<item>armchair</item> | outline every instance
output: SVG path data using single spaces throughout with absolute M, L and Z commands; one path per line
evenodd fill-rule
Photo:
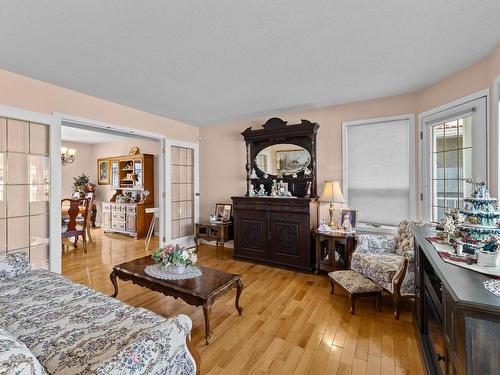
M 385 235 L 364 234 L 358 236 L 357 246 L 352 255 L 351 262 L 351 268 L 369 278 L 386 291 L 392 296 L 394 305 L 394 318 L 399 320 L 399 301 L 402 296 L 414 297 L 415 293 L 415 271 L 413 241 L 413 237 L 410 228 L 413 222 L 409 221 L 402 221 L 398 228 L 397 236 Z

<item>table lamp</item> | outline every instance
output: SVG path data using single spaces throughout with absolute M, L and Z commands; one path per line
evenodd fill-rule
M 329 202 L 329 209 L 330 221 L 328 225 L 333 229 L 338 228 L 334 220 L 334 203 L 344 203 L 344 198 L 340 186 L 339 181 L 324 181 L 324 187 L 323 192 L 319 200 L 321 202 Z

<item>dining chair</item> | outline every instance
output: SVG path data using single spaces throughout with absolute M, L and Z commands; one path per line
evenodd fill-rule
M 83 246 L 85 253 L 87 250 L 87 235 L 88 217 L 90 200 L 85 198 L 75 199 L 70 199 L 66 198 L 61 200 L 61 204 L 62 210 L 64 206 L 68 207 L 62 226 L 61 237 L 62 239 L 74 237 L 74 246 L 76 249 L 79 236 L 81 236 L 83 241 Z M 84 207 L 81 213 L 80 207 Z M 69 202 L 69 207 L 66 203 L 68 202 Z
M 90 242 L 94 242 L 92 237 L 91 234 L 91 221 L 92 211 L 95 201 L 95 193 L 93 192 L 87 192 L 89 193 L 85 193 L 84 198 L 88 200 L 89 201 L 87 219 L 86 232 L 87 230 L 87 238 Z M 82 216 L 78 216 L 76 222 L 77 220 L 77 223 L 81 224 L 83 223 L 84 217 Z

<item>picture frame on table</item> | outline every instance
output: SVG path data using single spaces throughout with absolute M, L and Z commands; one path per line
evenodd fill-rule
M 230 221 L 232 218 L 232 204 L 224 204 L 218 203 L 216 204 L 215 213 L 215 217 L 217 220 L 226 221 Z
M 339 226 L 344 229 L 346 230 L 350 230 L 354 231 L 356 229 L 357 223 L 358 214 L 358 210 L 350 209 L 342 209 L 341 214 L 340 224 Z M 350 227 L 349 229 L 349 225 L 350 223 Z
M 98 159 L 97 162 L 97 166 L 98 184 L 101 185 L 109 185 L 110 183 L 110 164 L 109 159 Z

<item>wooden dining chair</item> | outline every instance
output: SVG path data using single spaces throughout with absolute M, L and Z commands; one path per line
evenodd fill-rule
M 65 206 L 65 202 L 69 202 L 69 205 L 66 218 L 63 222 L 61 234 L 62 239 L 74 237 L 74 246 L 76 249 L 79 236 L 81 236 L 83 241 L 83 246 L 85 253 L 87 250 L 87 235 L 88 217 L 90 200 L 85 198 L 75 199 L 66 199 L 61 199 L 61 207 Z M 85 208 L 80 215 L 80 206 Z M 83 220 L 78 220 L 80 216 Z
M 94 242 L 92 237 L 91 234 L 91 221 L 92 211 L 95 201 L 95 193 L 93 192 L 87 192 L 89 193 L 85 193 L 84 198 L 88 200 L 89 201 L 88 208 L 86 231 L 87 231 L 87 238 L 90 242 Z M 81 225 L 83 224 L 84 217 L 82 216 L 78 216 L 77 219 L 77 223 Z

